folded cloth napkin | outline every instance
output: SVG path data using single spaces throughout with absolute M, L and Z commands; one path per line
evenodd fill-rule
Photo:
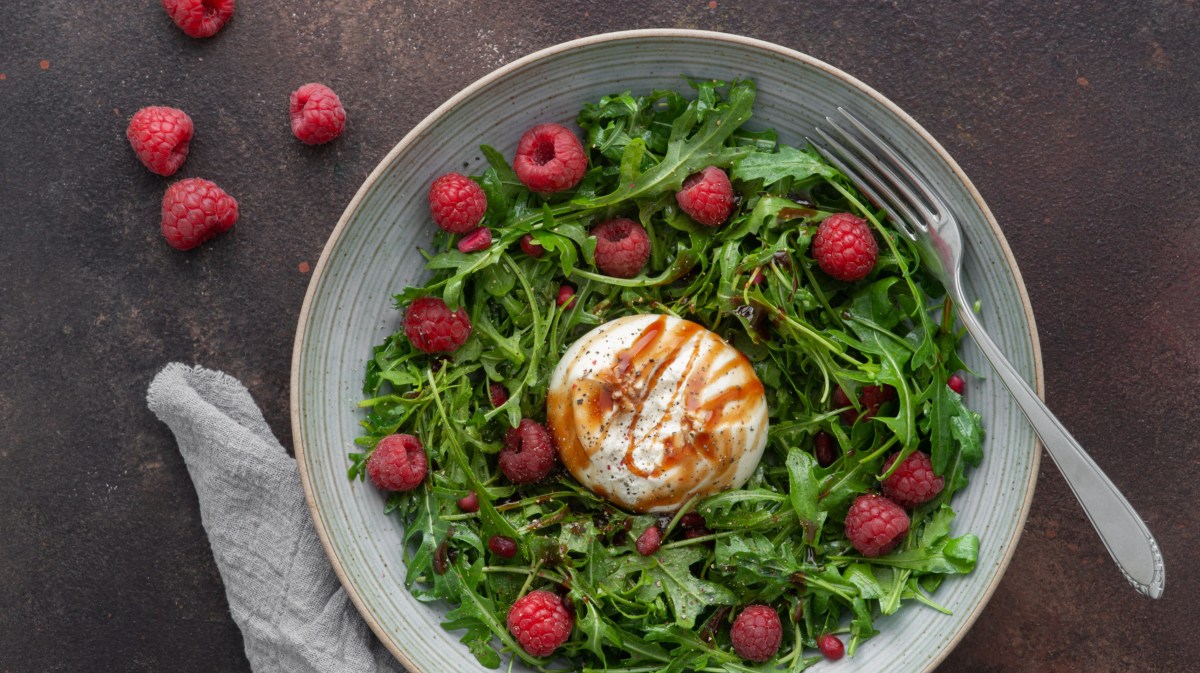
M 211 370 L 174 363 L 167 365 L 150 384 L 147 398 L 150 410 L 174 432 L 199 497 L 201 515 L 225 589 L 233 618 L 243 633 L 246 654 L 255 673 L 398 673 L 404 670 L 378 642 L 354 608 L 337 579 L 322 548 L 304 499 L 296 463 L 277 441 L 246 388 L 233 377 Z

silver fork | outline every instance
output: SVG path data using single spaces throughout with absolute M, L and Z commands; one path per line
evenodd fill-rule
M 959 309 L 958 316 L 1021 408 L 1070 487 L 1123 575 L 1140 594 L 1157 599 L 1164 593 L 1165 569 L 1158 545 L 1142 519 L 1115 486 L 1006 359 L 970 309 L 961 281 L 964 244 L 958 223 L 946 203 L 893 148 L 843 108 L 837 108 L 853 130 L 848 132 L 833 117 L 826 117 L 827 129 L 818 126 L 815 130 L 826 143 L 809 142 L 888 213 L 897 230 L 916 243 L 923 261 L 939 279 Z

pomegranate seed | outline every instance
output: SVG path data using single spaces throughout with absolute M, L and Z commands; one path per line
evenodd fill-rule
M 477 494 L 472 490 L 468 495 L 458 500 L 457 504 L 460 510 L 465 513 L 473 513 L 478 511 L 479 507 L 479 500 Z
M 467 234 L 457 242 L 457 247 L 460 252 L 467 253 L 471 253 L 483 250 L 489 247 L 492 243 L 492 231 L 487 227 L 480 227 Z
M 512 539 L 505 536 L 492 536 L 488 541 L 489 549 L 495 554 L 504 558 L 511 558 L 517 554 L 517 543 Z
M 635 545 L 637 552 L 643 556 L 650 556 L 656 553 L 661 546 L 662 540 L 662 531 L 655 525 L 651 525 L 637 539 Z

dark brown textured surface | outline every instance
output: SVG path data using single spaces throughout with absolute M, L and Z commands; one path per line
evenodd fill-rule
M 143 407 L 144 390 L 154 371 L 174 359 L 226 370 L 246 382 L 285 445 L 290 442 L 286 389 L 293 332 L 308 276 L 326 237 L 363 178 L 403 134 L 448 96 L 495 67 L 530 51 L 578 36 L 633 27 L 690 27 L 741 33 L 798 49 L 846 69 L 892 98 L 941 140 L 975 182 L 1004 228 L 1027 283 L 1040 327 L 1049 403 L 1140 510 L 1162 544 L 1168 570 L 1167 596 L 1157 603 L 1138 597 L 1117 573 L 1052 464 L 1046 460 L 1024 538 L 1005 578 L 979 622 L 940 670 L 1009 673 L 1041 671 L 1194 671 L 1200 664 L 1197 599 L 1200 403 L 1194 391 L 1200 368 L 1200 9 L 1195 1 L 1111 2 L 829 2 L 634 1 L 488 3 L 372 0 L 246 1 L 218 37 L 194 42 L 171 25 L 157 3 L 7 2 L 0 11 L 0 613 L 0 671 L 249 671 L 200 523 L 194 493 L 170 433 Z M 180 177 L 212 178 L 241 201 L 241 219 L 232 233 L 189 254 L 167 248 L 157 230 L 159 200 L 166 183 L 137 164 L 122 135 L 133 111 L 150 103 L 182 106 L 193 116 L 198 133 Z M 307 148 L 290 137 L 286 108 L 289 91 L 311 80 L 338 90 L 348 110 L 348 133 L 328 147 Z

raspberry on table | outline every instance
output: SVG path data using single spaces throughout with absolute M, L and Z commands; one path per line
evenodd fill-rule
M 509 631 L 525 651 L 535 657 L 548 657 L 568 639 L 573 628 L 574 619 L 561 600 L 556 594 L 543 590 L 534 590 L 517 600 L 510 609 L 507 616 L 507 626 Z
M 587 170 L 587 157 L 579 140 L 574 133 L 562 125 L 550 123 L 536 126 L 525 133 L 519 141 L 513 167 L 518 179 L 532 191 L 542 194 L 549 194 L 573 188 L 581 181 Z
M 429 204 L 433 218 L 438 227 L 453 234 L 465 234 L 477 228 L 481 223 L 487 208 L 486 194 L 475 181 L 464 175 L 452 172 L 439 177 L 431 184 L 428 194 Z
M 235 8 L 235 0 L 162 0 L 162 5 L 173 22 L 190 37 L 197 38 L 211 37 L 221 30 L 232 16 Z
M 413 301 L 406 313 L 404 321 L 404 331 L 411 343 L 419 350 L 426 353 L 447 353 L 452 352 L 465 343 L 471 332 L 472 326 L 465 310 L 460 308 L 452 313 L 443 300 L 435 297 L 424 297 Z
M 337 94 L 325 85 L 317 83 L 309 83 L 302 86 L 292 93 L 290 99 L 290 119 L 292 132 L 301 142 L 311 145 L 327 143 L 341 135 L 345 127 L 346 115 L 345 110 Z
M 877 494 L 860 495 L 850 507 L 845 520 L 845 532 L 853 547 L 866 557 L 875 557 L 888 553 L 903 539 L 910 526 L 910 521 L 904 510 L 898 505 L 887 498 Z
M 465 496 L 457 501 L 457 505 L 460 510 L 465 513 L 473 513 L 479 511 L 479 499 L 477 493 L 472 491 Z
M 941 492 L 944 486 L 944 478 L 934 472 L 930 456 L 924 452 L 916 451 L 905 458 L 891 475 L 882 482 L 882 491 L 885 496 L 905 508 L 912 508 L 931 500 Z M 899 454 L 892 454 L 884 464 L 884 473 L 891 468 Z
M 782 625 L 776 610 L 768 605 L 756 604 L 747 607 L 741 611 L 731 627 L 730 636 L 734 651 L 741 658 L 758 663 L 764 662 L 772 658 L 777 652 L 780 646 L 782 637 Z
M 852 407 L 842 412 L 840 416 L 843 422 L 852 426 L 856 420 L 866 421 L 875 416 L 879 411 L 883 404 L 896 399 L 896 391 L 892 386 L 884 384 L 879 386 L 873 385 L 863 385 L 859 391 L 859 405 L 862 411 L 857 411 Z M 840 386 L 833 394 L 833 404 L 835 408 L 850 407 L 851 402 L 849 397 Z
M 844 646 L 841 640 L 833 634 L 826 633 L 820 636 L 817 641 L 818 648 L 827 659 L 832 660 L 838 660 L 842 658 L 844 654 Z
M 947 384 L 949 388 L 959 395 L 963 395 L 965 391 L 965 380 L 959 374 L 955 373 L 948 378 Z
M 662 545 L 662 532 L 657 525 L 652 524 L 638 537 L 635 543 L 635 548 L 638 554 L 645 556 L 650 556 L 656 553 Z
M 180 250 L 188 250 L 196 247 L 231 228 L 238 219 L 238 202 L 211 181 L 197 178 L 188 178 L 170 185 L 164 194 L 161 213 L 161 230 L 169 245 Z
M 377 488 L 386 491 L 411 491 L 422 483 L 428 471 L 427 457 L 423 446 L 417 437 L 407 434 L 393 434 L 385 437 L 379 441 L 366 464 L 368 476 Z
M 184 111 L 174 108 L 158 106 L 144 107 L 134 114 L 127 127 L 127 137 L 138 159 L 153 173 L 164 176 L 173 175 L 182 165 L 187 157 L 194 130 L 193 121 Z
M 457 249 L 463 253 L 471 253 L 485 250 L 491 246 L 493 239 L 493 235 L 491 229 L 487 227 L 478 227 L 459 240 L 457 244 Z
M 708 166 L 698 173 L 691 175 L 683 182 L 682 187 L 676 194 L 676 200 L 681 209 L 695 221 L 706 226 L 715 227 L 725 222 L 731 215 L 735 207 L 735 199 L 732 185 L 725 171 L 715 166 Z
M 812 253 L 820 268 L 826 273 L 836 279 L 849 282 L 860 280 L 870 273 L 877 261 L 878 247 L 872 232 L 866 221 L 849 213 L 838 213 L 830 216 L 821 222 L 811 244 Z
M 525 254 L 535 258 L 539 258 L 545 253 L 545 248 L 536 242 L 534 238 L 529 234 L 525 234 L 520 240 L 520 248 Z
M 506 536 L 500 536 L 491 536 L 488 541 L 488 548 L 495 554 L 503 558 L 511 558 L 515 556 L 518 549 L 516 541 Z
M 597 240 L 594 256 L 596 266 L 605 274 L 620 278 L 631 278 L 639 273 L 649 259 L 651 252 L 650 238 L 642 225 L 627 218 L 618 218 L 604 222 L 592 228 L 591 233 Z
M 523 418 L 517 428 L 510 428 L 506 434 L 503 448 L 499 455 L 499 469 L 512 483 L 521 484 L 537 482 L 547 476 L 555 466 L 557 455 L 550 432 L 541 424 L 529 418 Z
M 575 291 L 573 287 L 563 284 L 559 289 L 556 298 L 556 304 L 561 307 L 565 305 L 566 310 L 573 309 L 577 302 L 577 298 L 575 298 Z

